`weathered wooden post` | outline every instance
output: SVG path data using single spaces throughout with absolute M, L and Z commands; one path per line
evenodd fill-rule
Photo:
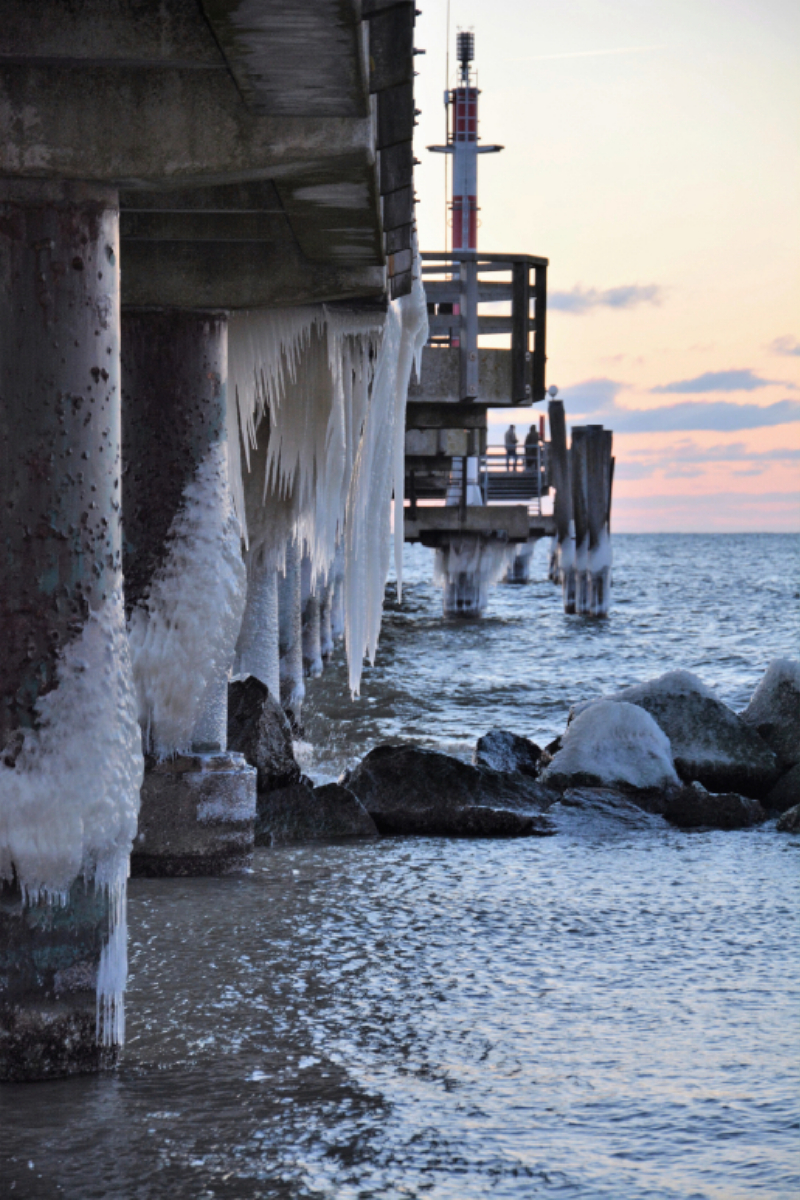
M 576 595 L 575 552 L 575 531 L 573 519 L 573 503 L 570 461 L 567 449 L 565 415 L 563 402 L 553 399 L 548 406 L 551 440 L 550 446 L 551 464 L 551 473 L 556 491 L 554 503 L 554 515 L 557 533 L 556 580 L 561 583 L 565 613 L 575 613 Z
M 586 428 L 578 426 L 572 428 L 572 441 L 570 453 L 571 475 L 575 532 L 575 571 L 576 579 L 575 612 L 585 614 L 590 611 L 589 586 L 589 523 L 588 470 Z
M 610 482 L 612 434 L 601 426 L 589 425 L 586 432 L 588 494 L 589 550 L 588 574 L 589 586 L 589 610 L 592 615 L 603 616 L 608 613 L 611 560 L 611 552 L 608 525 L 610 502 Z

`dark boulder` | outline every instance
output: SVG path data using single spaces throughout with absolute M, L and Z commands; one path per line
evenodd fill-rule
M 228 749 L 244 755 L 246 761 L 257 769 L 258 780 L 257 784 L 259 792 L 291 786 L 300 779 L 300 768 L 294 758 L 291 727 L 280 705 L 265 685 L 252 676 L 244 680 L 231 683 L 228 690 Z
M 664 816 L 668 822 L 683 829 L 704 828 L 731 830 L 746 828 L 761 823 L 767 819 L 766 814 L 757 800 L 734 793 L 712 793 L 696 782 L 681 789 L 669 797 L 664 809 Z
M 255 833 L 256 844 L 272 846 L 298 842 L 344 838 L 376 837 L 378 832 L 375 823 L 352 791 L 337 782 L 313 788 L 304 778 L 293 785 L 258 794 Z
M 583 787 L 566 789 L 560 800 L 548 810 L 548 819 L 552 821 L 558 833 L 598 837 L 620 835 L 633 832 L 662 830 L 666 828 L 662 817 L 655 812 L 643 808 L 638 797 L 635 801 L 632 796 L 616 789 Z M 657 799 L 663 808 L 663 793 L 658 793 Z
M 795 806 L 800 803 L 800 764 L 796 764 L 785 773 L 768 795 L 764 803 L 765 807 L 774 811 L 783 812 Z
M 757 798 L 765 797 L 777 781 L 779 773 L 775 755 L 755 729 L 724 704 L 695 676 L 684 670 L 675 670 L 651 681 L 627 688 L 603 699 L 611 701 L 635 704 L 650 714 L 669 739 L 676 770 L 684 782 L 698 781 L 712 792 L 734 792 Z M 572 711 L 576 715 L 589 705 L 581 705 Z
M 779 766 L 784 771 L 800 762 L 800 664 L 797 660 L 779 659 L 772 662 L 755 690 L 747 707 L 741 715 L 742 719 L 755 729 L 776 755 Z
M 501 772 L 522 774 L 534 778 L 538 773 L 538 765 L 542 752 L 540 747 L 529 739 L 506 730 L 496 728 L 491 730 L 477 741 L 473 756 L 473 765 Z
M 776 829 L 781 832 L 800 833 L 800 804 L 798 804 L 784 812 L 777 822 Z
M 554 831 L 542 812 L 558 798 L 556 793 L 525 777 L 505 774 L 472 765 L 438 752 L 411 746 L 379 745 L 341 779 L 360 799 L 382 833 L 466 837 L 502 837 L 546 835 Z

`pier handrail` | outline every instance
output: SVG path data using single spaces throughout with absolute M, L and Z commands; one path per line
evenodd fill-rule
M 478 251 L 468 250 L 451 252 L 423 252 L 421 268 L 428 302 L 430 327 L 429 346 L 456 347 L 460 350 L 460 393 L 463 400 L 476 399 L 479 393 L 478 362 L 479 336 L 511 334 L 511 404 L 532 404 L 545 398 L 547 272 L 548 259 L 532 255 L 485 254 Z M 478 305 L 497 302 L 511 303 L 511 314 L 479 316 Z M 510 274 L 508 281 L 484 277 L 501 273 Z

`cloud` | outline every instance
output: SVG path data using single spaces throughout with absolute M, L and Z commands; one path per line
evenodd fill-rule
M 666 47 L 659 45 L 645 45 L 639 46 L 564 52 L 538 55 L 510 59 L 511 62 L 524 62 L 557 60 L 575 58 L 598 57 L 633 54 L 663 49 Z
M 579 315 L 601 307 L 619 309 L 629 309 L 645 303 L 659 305 L 663 300 L 663 290 L 656 284 L 645 285 L 629 284 L 603 290 L 592 288 L 585 289 L 579 285 L 568 291 L 556 291 L 548 294 L 548 309 Z
M 765 451 L 750 451 L 743 442 L 716 445 L 705 448 L 688 438 L 670 445 L 653 448 L 644 448 L 627 452 L 623 459 L 618 458 L 616 471 L 620 479 L 635 481 L 651 477 L 657 472 L 663 472 L 666 478 L 690 478 L 702 475 L 707 467 L 716 463 L 744 464 L 744 468 L 736 471 L 738 475 L 759 475 L 768 470 L 772 463 L 800 463 L 800 449 L 790 448 L 776 448 Z
M 786 356 L 800 356 L 800 340 L 788 335 L 775 338 L 768 348 L 775 354 Z
M 702 402 L 688 402 L 648 409 L 627 409 L 615 406 L 612 411 L 597 413 L 609 427 L 620 433 L 711 431 L 734 432 L 800 421 L 800 401 L 786 399 L 764 406 L 753 404 L 737 404 L 726 401 Z
M 733 369 L 719 372 L 707 372 L 693 378 L 653 387 L 650 391 L 656 394 L 682 394 L 705 393 L 720 391 L 750 391 L 773 385 L 778 381 L 768 380 L 755 375 L 751 369 Z
M 557 397 L 564 400 L 568 419 L 572 411 L 582 413 L 592 413 L 600 409 L 609 410 L 614 408 L 616 396 L 628 385 L 602 376 L 584 381 L 570 387 L 566 395 Z

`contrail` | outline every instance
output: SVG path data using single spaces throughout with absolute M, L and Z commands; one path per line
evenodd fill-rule
M 664 45 L 653 45 L 649 46 L 627 47 L 620 48 L 576 51 L 540 55 L 511 59 L 510 61 L 520 62 L 529 61 L 538 61 L 575 58 L 628 54 L 663 49 Z

